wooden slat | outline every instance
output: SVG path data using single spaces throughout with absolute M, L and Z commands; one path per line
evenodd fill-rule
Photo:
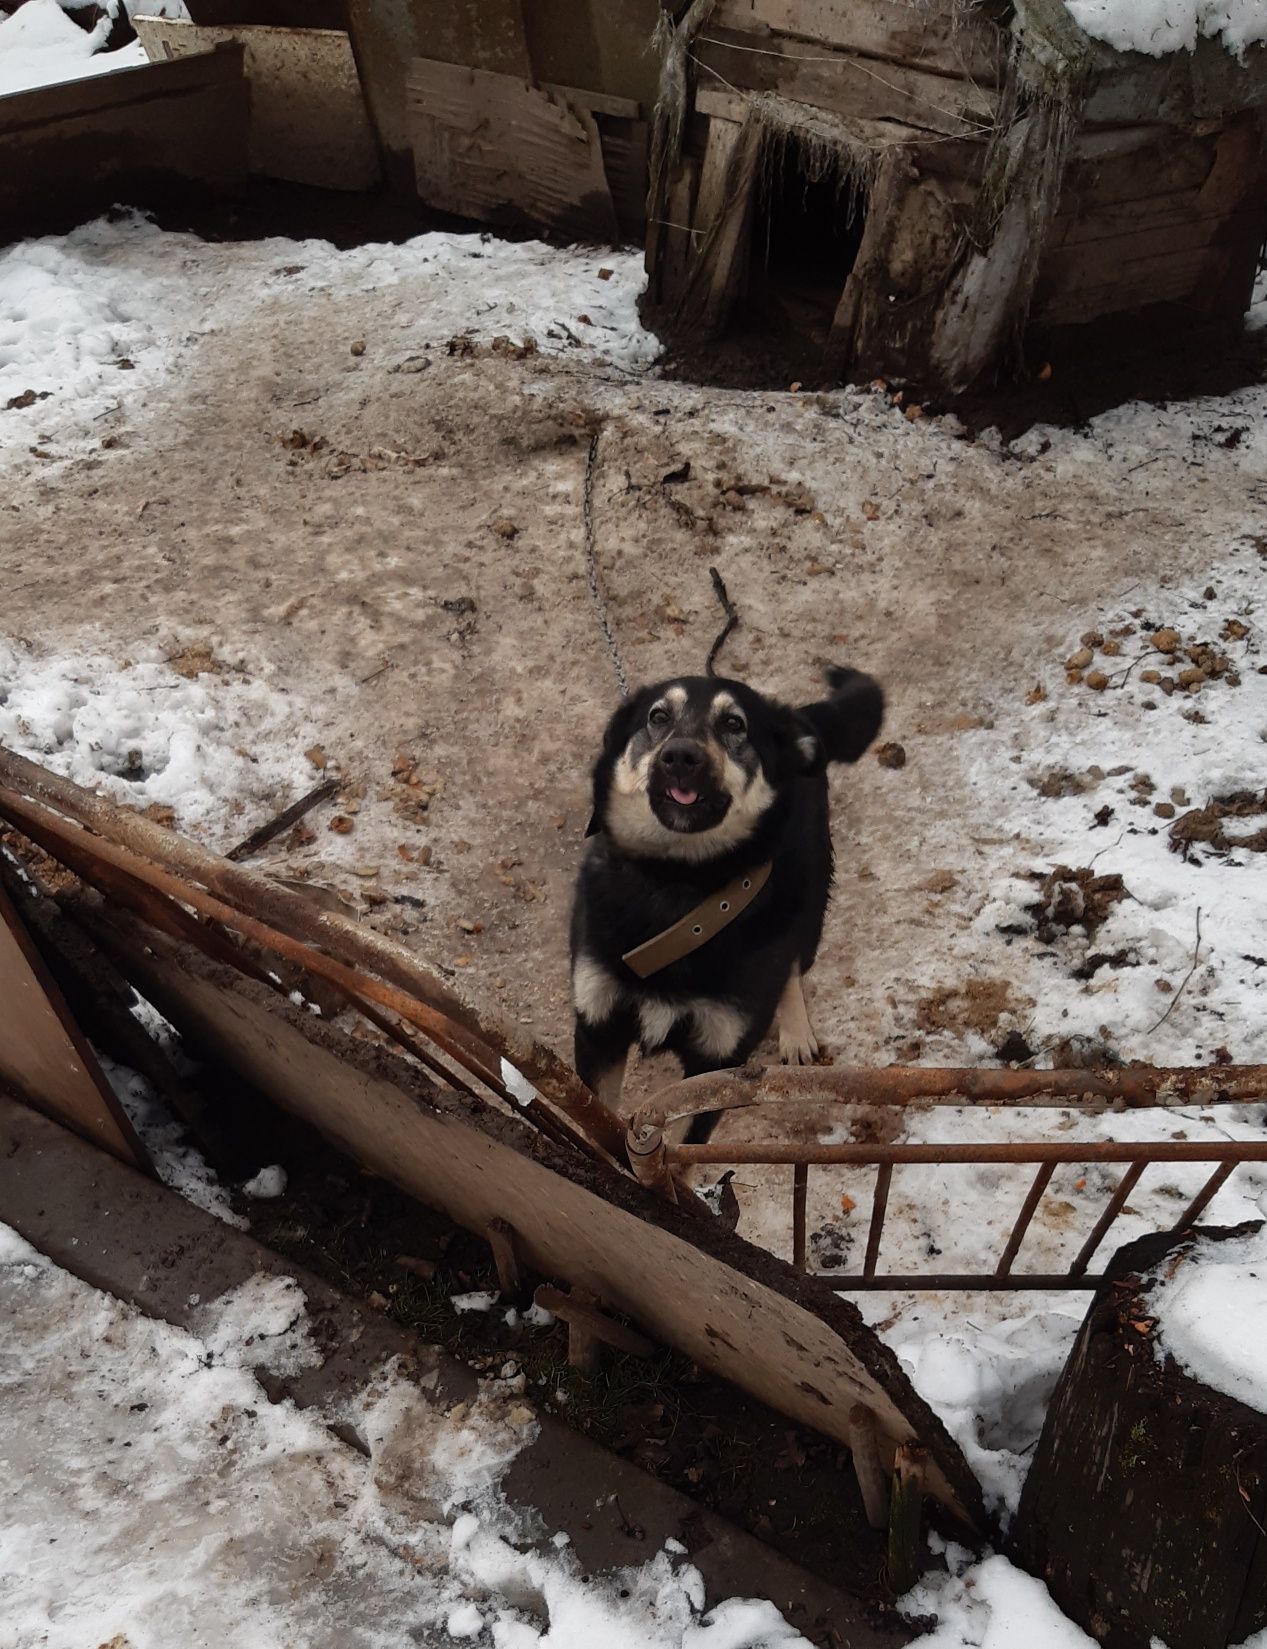
M 347 33 L 338 30 L 284 27 L 200 27 L 186 20 L 138 14 L 135 27 L 152 62 L 168 61 L 208 51 L 225 44 L 241 45 L 251 94 L 247 160 L 252 173 L 324 188 L 363 190 L 374 187 L 380 179 L 379 159 Z
M 951 76 L 968 76 L 990 85 L 997 81 L 1005 55 L 1003 33 L 980 12 L 944 7 L 940 10 L 913 0 L 783 0 L 720 0 L 704 32 L 712 32 L 713 25 L 755 32 L 772 31 L 807 41 Z
M 615 242 L 620 234 L 604 168 L 601 143 L 593 114 L 586 108 L 516 77 L 417 57 L 410 65 L 407 87 L 407 117 L 419 195 L 432 207 L 489 222 L 519 221 L 544 225 L 560 232 Z
M 879 63 L 852 53 L 810 49 L 779 36 L 765 37 L 711 26 L 697 37 L 694 54 L 699 64 L 698 83 L 734 90 L 767 91 L 850 118 L 900 121 L 922 129 L 957 136 L 984 133 L 997 114 L 998 96 L 988 89 L 899 64 Z
M 709 1221 L 701 1222 L 639 1189 L 632 1181 L 536 1141 L 513 1119 L 465 1111 L 381 1051 L 369 1049 L 154 933 L 130 942 L 119 925 L 132 976 L 170 1020 L 282 1106 L 314 1125 L 357 1161 L 478 1234 L 499 1218 L 513 1225 L 524 1265 L 596 1295 L 652 1335 L 790 1417 L 848 1445 L 854 1405 L 865 1402 L 890 1444 L 916 1437 L 933 1451 L 930 1491 L 971 1520 L 980 1518 L 979 1490 L 959 1450 L 902 1373 L 899 1363 L 850 1306 Z
M 130 1165 L 147 1170 L 148 1158 L 132 1127 L 12 903 L 0 887 L 0 1082 L 9 1086 L 35 1106 Z

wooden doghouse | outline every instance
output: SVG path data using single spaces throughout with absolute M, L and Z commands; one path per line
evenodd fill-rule
M 745 305 L 761 327 L 784 326 L 819 345 L 825 373 L 857 378 L 882 375 L 958 392 L 997 366 L 1028 324 L 1060 325 L 1174 302 L 1235 323 L 1248 305 L 1267 220 L 1262 108 L 1267 99 L 1267 51 L 1258 46 L 1239 61 L 1214 40 L 1161 59 L 1119 52 L 1088 39 L 1058 0 L 973 5 L 961 0 L 695 0 L 679 18 L 665 53 L 653 146 L 647 258 L 651 297 L 662 331 L 717 335 Z

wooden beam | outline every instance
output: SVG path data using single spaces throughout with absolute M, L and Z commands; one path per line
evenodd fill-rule
M 33 1105 L 130 1165 L 149 1172 L 149 1159 L 132 1125 L 114 1093 L 89 1044 L 71 1016 L 62 995 L 7 894 L 0 887 L 0 1003 L 0 1079 Z

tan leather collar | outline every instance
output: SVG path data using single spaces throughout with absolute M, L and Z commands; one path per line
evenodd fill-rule
M 638 977 L 645 979 L 700 948 L 724 929 L 754 901 L 770 876 L 772 864 L 767 862 L 753 870 L 742 873 L 689 912 L 679 921 L 625 954 L 622 959 Z

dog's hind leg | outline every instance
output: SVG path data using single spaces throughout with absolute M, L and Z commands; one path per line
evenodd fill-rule
M 793 966 L 776 1011 L 780 1056 L 784 1063 L 796 1065 L 812 1063 L 819 1052 L 819 1045 L 810 1023 L 805 999 L 802 975 L 798 966 Z

